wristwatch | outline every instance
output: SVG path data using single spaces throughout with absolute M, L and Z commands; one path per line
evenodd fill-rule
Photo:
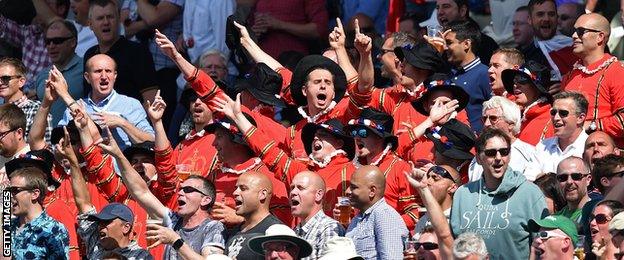
M 182 247 L 185 241 L 181 238 L 177 239 L 172 245 L 172 248 L 177 251 L 178 250 Z

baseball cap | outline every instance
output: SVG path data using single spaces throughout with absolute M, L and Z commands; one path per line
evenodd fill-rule
M 609 231 L 615 231 L 624 230 L 624 212 L 619 212 L 621 213 L 616 214 L 611 220 L 609 224 Z
M 88 216 L 88 220 L 93 221 L 108 221 L 113 219 L 118 218 L 125 221 L 130 223 L 134 223 L 134 215 L 129 207 L 123 204 L 115 202 L 116 203 L 110 203 L 103 208 L 99 213 Z

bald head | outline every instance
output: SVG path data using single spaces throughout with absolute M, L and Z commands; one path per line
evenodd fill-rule
M 325 182 L 321 176 L 318 173 L 310 171 L 304 171 L 299 173 L 293 178 L 292 183 L 297 183 L 301 181 L 308 183 L 312 189 L 317 190 L 321 190 L 325 191 L 326 190 L 326 186 Z
M 381 171 L 377 166 L 369 165 L 358 168 L 352 176 L 352 179 L 357 178 L 360 180 L 364 180 L 370 186 L 374 186 L 378 188 L 381 192 L 382 197 L 385 190 L 385 177 Z
M 565 172 L 567 168 L 568 169 L 571 168 L 575 169 L 581 173 L 583 174 L 587 174 L 589 173 L 589 169 L 586 164 L 581 157 L 571 156 L 562 160 L 558 165 L 557 169 L 557 173 Z
M 369 165 L 358 168 L 351 177 L 349 188 L 347 190 L 347 194 L 353 207 L 361 211 L 366 211 L 371 206 L 381 199 L 383 198 L 385 190 L 385 177 L 378 167 Z
M 93 56 L 87 60 L 86 67 L 87 71 L 91 71 L 92 68 L 98 64 L 111 64 L 114 71 L 115 70 L 116 72 L 117 66 L 117 65 L 115 61 L 109 56 L 105 54 L 98 54 Z
M 272 193 L 272 189 L 273 189 L 271 180 L 264 174 L 263 174 L 259 172 L 251 171 L 243 174 L 239 177 L 239 181 L 242 177 L 246 181 L 248 186 L 250 189 L 259 191 L 262 190 L 267 190 L 271 195 Z
M 576 23 L 577 27 L 581 27 L 599 30 L 605 33 L 605 38 L 608 39 L 610 34 L 610 24 L 608 20 L 603 16 L 597 13 L 591 13 L 589 14 L 583 14 L 578 18 Z

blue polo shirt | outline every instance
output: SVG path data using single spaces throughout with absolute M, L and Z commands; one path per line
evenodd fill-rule
M 490 99 L 492 90 L 489 81 L 488 68 L 486 65 L 482 64 L 480 59 L 477 58 L 461 68 L 452 69 L 452 75 L 451 80 L 457 85 L 463 88 L 467 92 L 470 97 L 466 110 L 471 127 L 471 129 L 477 133 L 479 133 L 483 127 L 482 116 L 482 103 Z

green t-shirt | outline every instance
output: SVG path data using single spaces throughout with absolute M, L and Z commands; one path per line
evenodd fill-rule
M 556 215 L 562 215 L 569 218 L 570 219 L 574 222 L 577 223 L 579 223 L 581 215 L 582 215 L 582 208 L 578 208 L 574 210 L 570 210 L 568 206 L 565 206 L 563 209 L 556 213 Z

